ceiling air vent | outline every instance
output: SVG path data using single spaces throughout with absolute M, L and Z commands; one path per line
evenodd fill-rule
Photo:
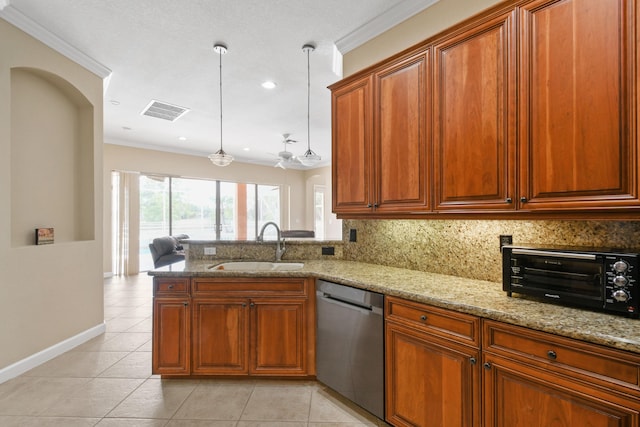
M 189 109 L 168 103 L 155 100 L 152 100 L 144 109 L 141 114 L 147 116 L 158 118 L 166 120 L 173 122 L 189 111 Z

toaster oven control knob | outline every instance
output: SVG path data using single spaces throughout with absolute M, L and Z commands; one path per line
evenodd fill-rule
M 619 275 L 614 278 L 613 279 L 613 284 L 616 286 L 621 287 L 625 286 L 628 282 L 627 278 L 625 276 Z
M 615 300 L 619 302 L 625 302 L 629 300 L 629 296 L 627 292 L 624 290 L 621 289 L 614 291 L 612 295 Z
M 625 272 L 628 268 L 628 264 L 625 261 L 619 260 L 613 264 L 613 270 L 616 272 L 621 273 Z

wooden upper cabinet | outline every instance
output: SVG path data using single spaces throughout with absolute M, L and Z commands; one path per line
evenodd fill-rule
M 430 164 L 427 156 L 429 139 L 429 106 L 430 92 L 427 75 L 429 67 L 429 49 L 407 59 L 395 62 L 375 73 L 374 78 L 375 89 L 374 116 L 374 169 L 377 173 L 373 205 L 375 212 L 423 211 L 429 209 L 429 184 Z
M 333 211 L 337 213 L 354 212 L 369 212 L 371 203 L 373 171 L 371 162 L 372 148 L 372 122 L 371 75 L 332 91 L 332 174 L 333 196 Z
M 638 205 L 637 179 L 636 100 L 634 96 L 636 89 L 636 2 L 632 0 L 544 0 L 529 2 L 520 9 L 520 48 L 521 56 L 520 79 L 520 204 L 522 209 L 587 209 Z
M 515 113 L 515 12 L 512 11 L 462 32 L 454 33 L 446 38 L 438 41 L 434 47 L 434 72 L 435 76 L 434 101 L 434 164 L 434 197 L 436 210 L 481 209 L 515 210 Z

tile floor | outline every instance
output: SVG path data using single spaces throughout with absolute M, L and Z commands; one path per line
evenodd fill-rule
M 137 276 L 106 279 L 104 283 L 106 333 L 20 376 L 0 385 L 0 426 L 42 427 L 119 426 L 179 427 L 194 426 L 229 427 L 332 427 L 387 426 L 382 422 L 314 381 L 236 380 L 165 380 L 151 374 L 151 278 L 144 273 Z

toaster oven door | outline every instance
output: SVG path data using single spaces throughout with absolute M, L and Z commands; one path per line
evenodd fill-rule
M 518 250 L 514 249 L 510 258 L 510 291 L 530 294 L 558 300 L 595 306 L 602 306 L 604 299 L 604 278 L 603 263 L 599 255 L 590 254 L 527 250 Z

